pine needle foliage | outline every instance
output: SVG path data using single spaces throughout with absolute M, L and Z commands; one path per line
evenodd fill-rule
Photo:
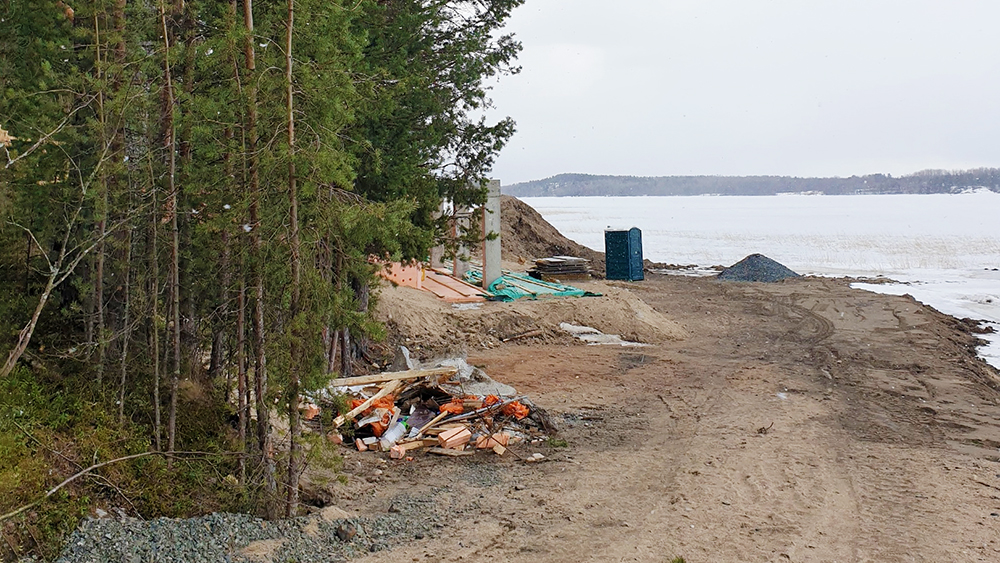
M 487 80 L 517 71 L 518 42 L 499 30 L 522 0 L 424 2 L 420 0 L 77 0 L 0 0 L 0 126 L 15 138 L 0 148 L 0 361 L 0 386 L 9 400 L 0 406 L 0 514 L 18 508 L 92 460 L 173 447 L 216 453 L 219 458 L 172 463 L 153 456 L 108 469 L 41 504 L 4 544 L 3 558 L 52 554 L 56 540 L 93 507 L 120 507 L 141 517 L 176 516 L 223 508 L 275 514 L 275 479 L 295 483 L 291 470 L 276 466 L 262 437 L 271 416 L 287 416 L 299 392 L 318 388 L 351 364 L 359 339 L 378 339 L 385 331 L 373 318 L 378 261 L 426 257 L 449 219 L 438 214 L 445 199 L 460 207 L 481 202 L 493 159 L 515 130 L 512 119 L 489 123 L 478 117 L 489 104 Z M 345 338 L 338 364 L 331 355 L 338 334 Z M 187 498 L 197 502 L 171 503 L 165 498 Z

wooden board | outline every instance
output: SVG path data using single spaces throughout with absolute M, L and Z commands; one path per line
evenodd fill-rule
M 345 386 L 366 385 L 376 383 L 381 383 L 396 380 L 416 379 L 431 376 L 440 376 L 444 375 L 451 376 L 458 372 L 456 367 L 444 367 L 440 368 L 416 370 L 411 370 L 399 372 L 386 372 L 378 374 L 345 378 L 340 378 L 332 380 L 330 386 Z
M 428 449 L 428 453 L 439 455 L 455 457 L 465 456 L 469 456 L 474 455 L 475 451 L 469 451 L 452 449 L 448 449 L 437 447 L 433 447 Z
M 343 415 L 337 417 L 333 422 L 333 428 L 337 428 L 347 420 L 356 416 L 371 406 L 376 401 L 392 393 L 400 384 L 399 380 L 392 380 L 387 383 L 387 385 L 376 394 L 354 409 Z

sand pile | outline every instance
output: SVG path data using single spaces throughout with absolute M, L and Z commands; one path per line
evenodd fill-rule
M 501 195 L 501 237 L 502 259 L 513 262 L 532 261 L 536 259 L 562 255 L 580 257 L 590 260 L 590 266 L 593 271 L 603 274 L 605 267 L 604 254 L 581 245 L 565 237 L 542 217 L 537 211 L 521 201 L 511 196 Z
M 680 325 L 652 308 L 624 287 L 593 281 L 576 285 L 591 291 L 602 293 L 603 297 L 546 298 L 533 301 L 524 299 L 509 303 L 485 303 L 477 307 L 469 306 L 454 307 L 428 293 L 404 287 L 382 286 L 378 302 L 378 317 L 386 323 L 390 336 L 390 344 L 405 344 L 415 356 L 423 358 L 446 351 L 459 354 L 472 348 L 494 348 L 505 342 L 560 343 L 575 344 L 573 337 L 558 327 L 562 322 L 593 327 L 603 333 L 618 335 L 625 340 L 646 343 L 683 339 L 687 333 Z
M 761 282 L 776 282 L 787 278 L 800 277 L 798 274 L 779 263 L 761 254 L 752 254 L 730 267 L 725 269 L 718 275 L 718 279 L 726 281 Z

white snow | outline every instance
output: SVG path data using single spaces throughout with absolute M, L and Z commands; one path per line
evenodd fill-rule
M 1000 198 L 1000 194 L 981 190 L 958 194 L 825 196 L 812 195 L 693 197 L 554 197 L 522 199 L 566 236 L 589 247 L 603 251 L 605 227 L 639 227 L 642 231 L 644 257 L 653 261 L 695 266 L 730 265 L 752 253 L 761 253 L 802 274 L 873 277 L 882 275 L 902 283 L 894 284 L 857 283 L 852 286 L 880 293 L 912 295 L 918 300 L 952 316 L 986 320 L 1000 331 L 1000 270 Z M 993 366 L 1000 367 L 1000 334 L 981 335 L 992 344 L 980 351 Z

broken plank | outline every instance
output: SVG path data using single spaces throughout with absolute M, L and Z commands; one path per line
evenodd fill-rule
M 446 417 L 450 413 L 442 412 L 418 430 L 417 436 L 420 436 L 435 424 L 439 422 Z
M 330 386 L 340 387 L 345 386 L 366 385 L 376 383 L 380 383 L 397 380 L 417 379 L 429 376 L 440 376 L 444 375 L 451 376 L 458 372 L 456 367 L 442 367 L 440 368 L 412 370 L 397 372 L 386 372 L 378 374 L 335 379 L 331 381 Z
M 422 439 L 418 440 L 398 443 L 395 445 L 405 451 L 407 451 L 424 447 L 429 447 L 438 445 L 437 439 Z
M 437 444 L 437 438 L 423 438 L 421 439 L 409 439 L 398 442 L 399 445 L 405 446 L 409 449 L 419 447 L 432 446 Z
M 504 446 L 508 445 L 509 439 L 509 435 L 501 432 L 502 433 L 496 433 L 491 436 L 479 436 L 475 444 L 477 449 L 490 449 L 497 445 Z
M 338 416 L 333 422 L 333 428 L 337 428 L 347 420 L 356 416 L 367 409 L 376 401 L 392 393 L 400 384 L 400 380 L 391 380 L 379 392 L 354 409 L 343 415 Z
M 451 449 L 447 449 L 438 447 L 433 447 L 428 449 L 428 453 L 439 455 L 455 457 L 463 456 L 467 456 L 474 455 L 475 452 L 470 450 L 470 451 Z
M 437 439 L 440 446 L 447 449 L 462 449 L 470 441 L 471 433 L 467 428 L 459 428 L 457 429 L 448 431 L 439 435 Z

